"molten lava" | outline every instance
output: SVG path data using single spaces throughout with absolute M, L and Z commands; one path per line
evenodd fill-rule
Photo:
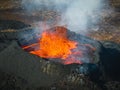
M 96 49 L 92 46 L 91 45 L 86 43 L 82 43 L 82 40 L 81 43 L 76 41 L 70 40 L 67 35 L 71 35 L 67 33 L 67 29 L 63 27 L 55 27 L 57 28 L 53 28 L 48 30 L 43 31 L 39 38 L 37 43 L 34 43 L 30 45 L 22 47 L 24 48 L 22 49 L 29 51 L 31 53 L 43 58 L 57 62 L 59 62 L 63 64 L 70 64 L 75 63 L 79 64 L 84 63 L 94 63 L 94 53 Z
M 39 40 L 40 49 L 33 51 L 30 52 L 33 54 L 35 54 L 41 57 L 48 58 L 59 58 L 66 59 L 71 53 L 71 49 L 76 48 L 76 45 L 77 43 L 73 41 L 68 40 L 66 34 L 66 29 L 64 28 L 65 29 L 61 28 L 57 28 L 56 31 L 47 31 L 43 32 L 42 36 Z
M 76 48 L 77 42 L 70 40 L 67 38 L 67 32 L 66 28 L 62 27 L 56 27 L 55 30 L 47 30 L 42 33 L 41 38 L 39 38 L 37 45 L 38 43 L 38 48 L 37 50 L 33 50 L 29 52 L 31 53 L 44 58 L 55 58 L 62 59 L 63 61 L 62 63 L 66 64 L 77 63 L 81 63 L 80 61 L 72 60 L 68 60 L 69 56 L 73 53 L 72 52 L 71 50 Z M 37 44 L 33 44 L 25 47 L 23 48 L 25 49 L 31 47 L 32 47 Z

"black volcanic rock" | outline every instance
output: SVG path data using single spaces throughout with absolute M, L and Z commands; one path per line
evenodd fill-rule
M 0 40 L 10 40 L 8 41 L 13 40 L 17 40 L 19 44 L 23 45 L 23 44 L 27 45 L 25 44 L 29 44 L 35 42 L 36 42 L 37 38 L 36 40 L 36 33 L 34 33 L 34 30 L 36 30 L 29 25 L 19 21 L 11 20 L 0 20 Z
M 102 52 L 100 54 L 100 59 L 104 69 L 107 76 L 108 77 L 114 79 L 112 80 L 116 80 L 120 81 L 120 69 L 119 71 L 120 67 L 120 45 L 113 42 L 107 41 L 103 41 L 105 42 L 101 42 L 103 46 L 101 49 Z
M 18 32 L 22 31 L 20 30 L 26 28 L 27 28 L 31 25 L 24 24 L 23 22 L 12 20 L 0 20 L 0 40 L 3 39 L 1 40 L 5 39 L 10 40 L 14 40 L 19 38 Z
M 67 67 L 58 63 L 55 63 L 43 60 L 42 58 L 32 55 L 28 53 L 23 50 L 18 45 L 14 40 L 10 45 L 0 52 L 0 69 L 5 72 L 13 74 L 19 77 L 21 77 L 26 80 L 28 81 L 28 83 L 34 86 L 43 86 L 45 87 L 50 86 L 55 83 L 56 83 L 63 78 L 64 74 L 68 75 L 68 72 L 70 72 L 69 68 L 64 68 Z
M 19 21 L 11 20 L 0 20 L 0 30 L 11 29 L 18 29 L 16 30 L 22 29 L 26 27 L 29 27 L 30 25 L 25 24 Z

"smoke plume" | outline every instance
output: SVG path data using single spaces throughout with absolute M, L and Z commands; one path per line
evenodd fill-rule
M 46 9 L 48 10 L 52 10 L 60 13 L 61 15 L 61 21 L 60 19 L 58 23 L 57 21 L 57 25 L 61 26 L 65 26 L 71 30 L 75 32 L 85 32 L 91 29 L 95 29 L 99 27 L 97 25 L 101 19 L 101 14 L 104 7 L 106 3 L 106 1 L 104 0 L 22 0 L 22 4 L 28 12 L 30 12 L 42 10 Z

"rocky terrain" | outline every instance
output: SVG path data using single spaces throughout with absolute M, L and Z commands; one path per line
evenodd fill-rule
M 70 77 L 72 78 L 73 82 L 68 83 L 67 81 L 66 83 L 66 79 L 64 79 L 58 83 L 53 85 L 54 86 L 46 87 L 36 87 L 38 88 L 31 87 L 29 86 L 27 81 L 24 79 L 20 77 L 16 76 L 12 74 L 7 73 L 1 70 L 0 71 L 0 90 L 120 90 L 120 79 L 119 75 L 120 75 L 118 71 L 120 67 L 119 68 L 120 61 L 119 63 L 120 43 L 120 0 L 110 0 L 110 6 L 112 10 L 109 14 L 109 17 L 105 18 L 100 24 L 101 27 L 96 31 L 97 30 L 92 30 L 87 36 L 95 40 L 98 40 L 102 45 L 104 50 L 106 50 L 105 53 L 100 54 L 104 57 L 101 57 L 101 60 L 103 60 L 100 64 L 102 70 L 102 74 L 100 74 L 99 81 L 95 81 L 90 79 L 89 76 L 80 75 L 76 76 L 74 75 L 77 75 L 73 73 Z M 31 13 L 33 14 L 28 14 L 24 9 L 21 4 L 21 0 L 0 0 L 0 22 L 2 22 L 5 20 L 19 21 L 19 24 L 15 25 L 15 23 L 13 23 L 13 28 L 9 28 L 9 21 L 6 25 L 6 23 L 0 23 L 0 46 L 0 51 L 7 47 L 6 45 L 10 44 L 10 43 L 14 38 L 16 41 L 16 31 L 18 31 L 25 27 L 29 28 L 30 26 L 34 27 L 37 25 L 33 22 L 36 22 L 44 20 L 51 20 L 53 23 L 58 15 L 59 17 L 59 15 L 57 12 L 45 10 L 37 12 Z M 76 86 L 75 81 L 80 80 L 80 83 L 82 83 L 77 85 Z M 9 41 L 5 40 L 1 39 L 4 37 L 4 39 L 8 38 L 10 39 Z M 107 56 L 110 58 L 105 58 L 105 56 L 103 55 L 110 55 L 111 57 Z M 109 63 L 105 62 L 104 59 L 110 61 Z M 17 26 L 16 28 L 17 25 L 22 25 L 18 27 Z M 5 35 L 2 34 L 5 33 Z M 109 67 L 112 66 L 114 67 Z M 115 77 L 114 75 L 115 73 Z

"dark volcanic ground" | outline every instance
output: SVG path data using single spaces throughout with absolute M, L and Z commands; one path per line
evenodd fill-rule
M 24 8 L 22 8 L 19 2 L 21 2 L 21 0 L 0 0 L 0 20 L 15 20 L 20 21 L 28 25 L 35 26 L 36 26 L 34 22 L 37 22 L 44 19 L 49 20 L 50 20 L 54 21 L 55 19 L 58 15 L 56 12 L 52 11 L 47 11 L 49 10 L 44 11 L 34 12 L 33 14 L 29 15 L 25 12 Z M 109 17 L 105 18 L 102 22 L 104 23 L 98 31 L 93 31 L 88 34 L 88 36 L 92 38 L 97 40 L 102 41 L 103 45 L 107 46 L 107 44 L 104 44 L 103 40 L 104 41 L 112 41 L 116 43 L 120 44 L 120 0 L 111 0 L 111 6 L 113 9 L 114 10 L 113 13 L 111 13 Z M 0 90 L 35 90 L 34 88 L 29 88 L 27 85 L 25 80 L 20 77 L 17 77 L 13 75 L 7 74 L 6 73 L 1 71 L 0 74 Z M 120 90 L 120 82 L 115 79 L 112 79 L 108 77 L 102 77 L 100 78 L 106 80 L 105 82 L 101 82 L 102 84 L 102 89 L 107 90 Z M 84 77 L 85 82 L 86 82 L 81 89 L 82 90 L 99 90 L 101 89 L 99 85 L 97 85 L 94 83 L 90 81 L 85 77 Z M 63 88 L 65 84 L 64 83 L 63 87 L 59 87 L 59 89 L 55 89 L 57 88 L 53 86 L 54 87 L 44 88 L 41 87 L 37 89 L 36 90 L 60 90 L 65 89 L 69 90 L 69 87 L 73 89 L 70 90 L 74 90 L 74 87 L 71 87 L 66 85 L 65 88 Z M 112 46 L 114 49 L 114 44 L 112 45 L 107 47 L 111 47 Z M 12 32 L 12 30 L 8 30 L 7 32 Z M 111 61 L 114 65 L 117 64 L 115 63 Z M 115 53 L 109 53 L 112 55 Z M 116 69 L 120 69 L 116 67 Z M 103 63 L 107 64 L 106 62 Z M 106 69 L 109 70 L 109 69 L 110 68 Z M 117 55 L 116 53 L 115 55 Z M 118 55 L 119 57 L 119 54 Z

